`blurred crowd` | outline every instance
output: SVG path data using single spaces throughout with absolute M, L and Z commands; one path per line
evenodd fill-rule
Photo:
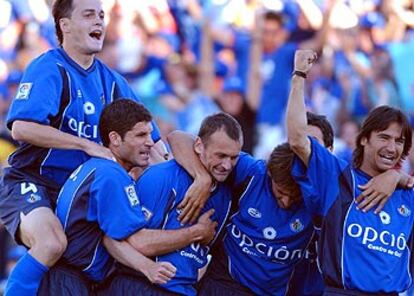
M 414 125 L 414 0 L 138 0 L 104 0 L 107 28 L 105 43 L 99 58 L 126 77 L 138 95 L 157 120 L 163 136 L 175 129 L 196 133 L 203 118 L 222 109 L 240 120 L 245 135 L 244 150 L 265 159 L 273 147 L 285 140 L 284 117 L 295 50 L 300 47 L 316 49 L 319 54 L 318 62 L 307 78 L 306 98 L 309 110 L 326 115 L 334 127 L 336 135 L 335 153 L 350 161 L 360 122 L 371 108 L 384 104 L 401 108 L 410 116 Z M 6 165 L 7 157 L 16 146 L 5 126 L 5 118 L 23 72 L 30 61 L 50 48 L 58 46 L 50 10 L 51 0 L 0 0 L 0 168 Z M 0 225 L 0 279 L 6 276 L 6 259 L 14 260 L 21 252 L 9 246 Z M 403 166 L 407 172 L 414 171 L 414 152 Z

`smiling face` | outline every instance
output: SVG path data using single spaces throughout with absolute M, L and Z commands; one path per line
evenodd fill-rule
M 237 141 L 230 138 L 222 128 L 209 136 L 207 140 L 203 143 L 201 139 L 197 137 L 195 144 L 195 151 L 199 156 L 202 163 L 207 170 L 216 181 L 221 182 L 225 181 L 233 169 L 237 162 L 242 145 L 241 141 Z
M 150 122 L 137 122 L 132 129 L 125 133 L 123 140 L 120 135 L 115 132 L 110 133 L 115 133 L 111 139 L 113 149 L 111 149 L 118 161 L 126 170 L 130 170 L 131 168 L 136 166 L 141 167 L 145 167 L 149 165 L 149 156 L 151 148 L 154 144 L 154 143 L 151 137 L 151 133 L 153 128 Z
M 394 122 L 390 124 L 388 128 L 382 131 L 372 131 L 369 138 L 365 137 L 361 139 L 361 144 L 363 147 L 363 159 L 360 167 L 363 171 L 372 176 L 375 176 L 387 170 L 395 167 L 400 160 L 403 152 L 405 140 L 402 136 L 402 126 L 398 123 Z
M 73 9 L 70 17 L 62 18 L 59 23 L 63 34 L 63 46 L 66 52 L 71 55 L 75 53 L 79 55 L 93 55 L 97 53 L 102 49 L 105 32 L 104 13 L 102 8 L 102 4 L 100 0 L 73 0 Z

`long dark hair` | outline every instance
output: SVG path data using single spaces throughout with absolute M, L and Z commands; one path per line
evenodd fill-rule
M 361 141 L 364 137 L 369 140 L 372 132 L 376 132 L 385 130 L 389 127 L 391 123 L 396 123 L 400 124 L 402 128 L 402 132 L 401 136 L 405 139 L 403 151 L 400 159 L 405 159 L 409 152 L 411 148 L 412 142 L 412 131 L 407 117 L 401 110 L 387 106 L 380 106 L 370 111 L 361 128 L 356 140 L 356 148 L 353 153 L 353 165 L 356 167 L 360 167 L 363 161 L 364 151 L 362 144 L 361 146 Z

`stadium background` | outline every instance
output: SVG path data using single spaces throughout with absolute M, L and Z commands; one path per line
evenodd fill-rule
M 402 108 L 409 115 L 414 126 L 414 0 L 134 0 L 103 0 L 106 13 L 107 31 L 103 51 L 98 55 L 104 62 L 124 75 L 156 118 L 164 138 L 174 128 L 196 133 L 203 117 L 221 109 L 238 117 L 240 121 L 252 123 L 246 136 L 252 139 L 258 137 L 247 149 L 257 156 L 265 158 L 270 148 L 285 140 L 284 129 L 283 108 L 277 109 L 276 120 L 266 124 L 265 132 L 255 133 L 255 114 L 265 111 L 258 100 L 271 71 L 288 71 L 279 65 L 266 63 L 261 53 L 240 55 L 240 49 L 260 47 L 263 34 L 280 32 L 263 32 L 263 14 L 271 9 L 283 16 L 286 44 L 299 44 L 317 37 L 328 15 L 328 29 L 318 62 L 308 77 L 306 97 L 309 110 L 326 115 L 335 128 L 335 153 L 349 160 L 359 125 L 370 109 L 383 103 Z M 31 60 L 52 47 L 58 46 L 54 33 L 54 23 L 50 13 L 51 0 L 0 0 L 0 172 L 7 164 L 7 158 L 16 145 L 5 126 L 5 117 L 25 68 Z M 24 248 L 14 247 L 4 229 L 0 224 L 0 294 L 8 273 L 14 262 L 24 253 Z M 403 169 L 411 174 L 414 170 L 414 151 L 403 165 Z M 252 112 L 247 113 L 237 108 L 240 98 L 248 102 Z M 276 95 L 266 98 L 273 100 L 286 100 Z M 223 46 L 223 41 L 229 41 L 234 46 Z

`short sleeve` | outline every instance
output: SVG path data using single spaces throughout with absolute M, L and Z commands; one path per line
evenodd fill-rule
M 175 201 L 176 195 L 176 190 L 170 176 L 171 171 L 167 173 L 165 167 L 157 165 L 150 167 L 141 175 L 136 184 L 136 191 L 142 203 L 143 210 L 148 221 L 148 228 L 159 228 L 161 227 L 167 213 Z
M 250 155 L 246 153 L 242 152 L 240 155 L 235 167 L 230 177 L 230 179 L 236 186 L 247 180 L 245 179 L 253 175 L 261 170 L 265 164 L 263 160 L 258 160 L 254 158 Z
M 50 118 L 59 112 L 60 99 L 63 85 L 62 75 L 65 75 L 64 70 L 60 71 L 57 64 L 49 63 L 45 60 L 48 58 L 44 55 L 29 65 L 19 85 L 8 114 L 7 121 L 7 127 L 11 130 L 12 124 L 15 120 L 21 120 L 35 122 L 48 125 L 50 124 Z
M 145 226 L 146 220 L 142 211 L 141 204 L 135 189 L 135 183 L 127 174 L 113 168 L 106 168 L 105 172 L 103 171 L 97 171 L 96 176 L 91 189 L 91 202 L 90 209 L 96 210 L 97 220 L 102 231 L 108 236 L 117 240 L 121 240 L 128 237 Z
M 301 188 L 302 194 L 305 204 L 312 214 L 322 215 L 325 216 L 329 209 L 337 198 L 339 191 L 339 177 L 341 173 L 346 166 L 346 163 L 340 161 L 324 147 L 320 145 L 317 141 L 311 138 L 311 155 L 309 161 L 308 167 L 296 156 L 292 168 L 292 175 Z

